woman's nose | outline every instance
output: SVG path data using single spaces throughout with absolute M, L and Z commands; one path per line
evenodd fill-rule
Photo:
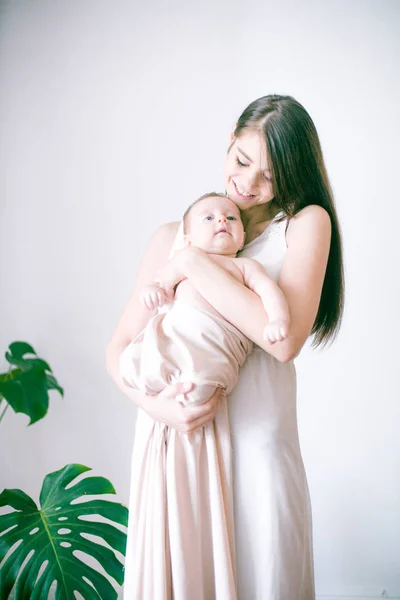
M 260 175 L 259 171 L 256 169 L 252 170 L 248 173 L 247 185 L 247 189 L 252 189 L 257 183 L 258 179 Z

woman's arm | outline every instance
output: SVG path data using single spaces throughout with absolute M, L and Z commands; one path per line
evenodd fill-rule
M 156 312 L 156 310 L 149 310 L 143 306 L 140 300 L 141 291 L 153 282 L 156 271 L 166 263 L 180 223 L 169 223 L 158 228 L 151 239 L 139 269 L 135 285 L 108 345 L 106 355 L 106 364 L 107 370 L 120 388 L 125 391 L 119 375 L 119 356 L 126 347 L 144 328 L 150 319 Z
M 330 249 L 331 227 L 330 217 L 324 209 L 315 204 L 304 208 L 290 221 L 287 232 L 287 250 L 278 283 L 287 300 L 290 316 L 290 331 L 288 337 L 278 344 L 273 344 L 263 338 L 264 329 L 269 322 L 261 300 L 255 293 L 244 286 L 224 269 L 211 260 L 205 252 L 193 247 L 182 251 L 181 263 L 171 278 L 166 267 L 170 285 L 179 269 L 181 277 L 187 277 L 207 301 L 224 317 L 258 345 L 281 362 L 287 362 L 297 356 L 310 333 L 317 314 Z
M 143 258 L 134 288 L 108 345 L 106 353 L 106 366 L 107 370 L 121 391 L 154 419 L 187 433 L 205 424 L 214 418 L 218 403 L 222 393 L 219 389 L 206 404 L 196 407 L 182 406 L 175 400 L 176 396 L 191 390 L 194 384 L 185 387 L 185 383 L 178 383 L 167 387 L 163 392 L 156 396 L 148 396 L 141 394 L 123 382 L 119 371 L 119 359 L 122 352 L 135 336 L 140 333 L 156 310 L 149 310 L 143 306 L 140 300 L 140 294 L 144 287 L 153 282 L 156 271 L 166 263 L 180 223 L 170 223 L 160 227 L 153 236 Z

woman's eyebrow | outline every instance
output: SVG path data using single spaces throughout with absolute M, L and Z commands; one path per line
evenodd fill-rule
M 253 163 L 253 161 L 243 150 L 238 147 L 237 146 L 237 150 L 251 163 Z M 264 173 L 266 173 L 270 174 L 270 170 L 268 168 L 264 170 Z
M 246 159 L 252 163 L 253 163 L 253 161 L 243 150 L 238 147 L 237 148 Z

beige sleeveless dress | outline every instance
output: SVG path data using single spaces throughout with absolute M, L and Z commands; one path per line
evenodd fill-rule
M 256 345 L 240 371 L 238 382 L 228 398 L 228 405 L 233 453 L 234 516 L 236 546 L 237 590 L 239 600 L 311 600 L 315 599 L 313 564 L 311 508 L 307 482 L 299 444 L 296 408 L 296 376 L 294 362 L 281 363 Z M 257 238 L 245 246 L 240 255 L 257 260 L 263 265 L 270 277 L 277 281 L 287 249 L 285 236 L 287 220 L 278 221 L 279 213 L 264 232 Z
M 220 402 L 214 421 L 188 435 L 155 421 L 142 410 L 138 410 L 132 463 L 129 524 L 125 569 L 124 598 L 150 600 L 206 600 L 214 598 L 236 600 L 234 532 L 233 519 L 232 458 L 226 395 Z M 200 405 L 208 400 L 218 386 L 228 394 L 237 382 L 239 370 L 253 346 L 251 341 L 221 316 L 203 308 L 195 307 L 180 299 L 166 306 L 152 317 L 144 329 L 127 347 L 120 356 L 120 373 L 127 384 L 143 393 L 155 395 L 173 381 L 192 381 L 195 385 L 194 389 L 177 400 L 192 405 Z
M 187 436 L 154 421 L 143 411 L 138 411 L 132 462 L 129 522 L 125 569 L 124 600 L 283 600 L 314 600 L 314 591 L 310 505 L 307 484 L 298 441 L 296 417 L 296 382 L 293 362 L 282 364 L 256 346 L 241 368 L 236 386 L 221 407 L 213 423 Z M 285 235 L 286 221 L 276 222 L 278 214 L 263 234 L 245 246 L 241 254 L 260 261 L 273 279 L 277 280 L 286 250 Z M 171 253 L 183 246 L 182 223 Z M 233 451 L 233 487 L 232 482 L 232 447 Z M 232 487 L 234 504 L 232 509 Z

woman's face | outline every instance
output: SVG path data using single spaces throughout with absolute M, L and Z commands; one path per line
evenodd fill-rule
M 268 165 L 266 144 L 263 138 L 263 134 L 254 130 L 248 129 L 241 132 L 240 137 L 236 138 L 231 133 L 231 146 L 226 160 L 224 172 L 225 188 L 229 197 L 234 201 L 241 210 L 245 210 L 272 200 L 274 196 L 272 186 L 270 169 Z

